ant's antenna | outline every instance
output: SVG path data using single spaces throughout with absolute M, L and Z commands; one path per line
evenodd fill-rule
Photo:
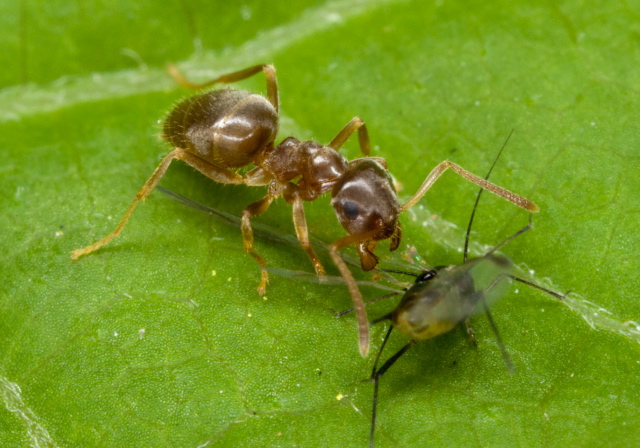
M 463 261 L 466 262 L 468 257 L 468 252 L 469 238 L 471 229 L 475 214 L 483 189 L 481 188 L 477 196 L 470 218 L 465 239 Z M 499 152 L 486 176 L 485 175 L 485 180 L 488 180 L 492 171 L 506 146 L 512 135 L 515 129 L 512 129 Z

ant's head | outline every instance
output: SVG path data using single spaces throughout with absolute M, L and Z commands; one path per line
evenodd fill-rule
M 350 235 L 369 234 L 368 238 L 357 243 L 357 247 L 364 270 L 372 270 L 377 264 L 377 258 L 373 253 L 377 241 L 391 238 L 391 251 L 398 247 L 400 240 L 400 227 L 397 220 L 400 210 L 400 205 L 388 171 L 373 158 L 363 158 L 350 162 L 347 170 L 333 187 L 332 194 L 332 205 L 339 220 L 343 227 Z

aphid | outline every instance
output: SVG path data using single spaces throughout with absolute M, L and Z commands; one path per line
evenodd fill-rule
M 507 367 L 513 371 L 513 367 L 493 319 L 489 311 L 489 305 L 506 293 L 512 279 L 542 291 L 562 301 L 565 296 L 552 291 L 513 275 L 514 267 L 510 260 L 496 252 L 507 243 L 532 228 L 531 214 L 529 224 L 508 238 L 481 257 L 467 260 L 469 237 L 476 209 L 483 190 L 480 188 L 469 222 L 465 240 L 463 264 L 427 270 L 420 275 L 405 273 L 416 276 L 415 284 L 406 290 L 397 307 L 391 312 L 372 323 L 390 319 L 391 324 L 378 353 L 372 371 L 371 378 L 374 383 L 374 389 L 370 435 L 370 447 L 374 447 L 374 441 L 378 394 L 379 379 L 400 357 L 419 341 L 432 338 L 452 330 L 457 325 L 465 321 L 469 335 L 475 346 L 475 336 L 469 324 L 468 318 L 481 310 L 485 312 L 491 327 L 495 334 Z M 412 340 L 391 357 L 378 369 L 379 359 L 394 327 Z M 488 179 L 495 162 L 486 177 Z
M 275 146 L 279 117 L 278 89 L 275 69 L 270 65 L 257 65 L 246 69 L 224 75 L 204 84 L 194 84 L 185 79 L 175 68 L 170 69 L 175 79 L 186 87 L 200 89 L 219 83 L 232 83 L 262 72 L 266 76 L 267 97 L 240 90 L 214 90 L 187 98 L 176 106 L 164 121 L 162 136 L 173 148 L 142 187 L 114 231 L 95 243 L 71 253 L 74 260 L 98 249 L 119 235 L 138 203 L 146 198 L 162 178 L 173 159 L 181 160 L 218 183 L 268 187 L 264 197 L 246 207 L 242 213 L 242 230 L 244 250 L 255 258 L 262 268 L 258 293 L 265 294 L 268 277 L 265 260 L 255 252 L 251 218 L 265 212 L 273 200 L 281 196 L 293 207 L 292 216 L 297 237 L 312 263 L 317 274 L 324 275 L 325 269 L 310 243 L 303 205 L 303 201 L 313 201 L 323 194 L 331 192 L 333 208 L 340 222 L 349 235 L 330 245 L 330 255 L 347 284 L 353 299 L 358 321 L 360 351 L 365 356 L 369 347 L 368 324 L 362 298 L 354 279 L 339 253 L 344 246 L 355 244 L 363 271 L 369 271 L 376 267 L 379 258 L 373 253 L 379 241 L 390 239 L 390 250 L 395 250 L 400 243 L 401 229 L 398 219 L 399 214 L 415 205 L 443 172 L 450 168 L 466 179 L 532 212 L 538 211 L 538 207 L 526 199 L 481 178 L 448 161 L 443 161 L 432 170 L 416 193 L 405 204 L 400 205 L 384 158 L 369 157 L 370 145 L 366 124 L 358 117 L 353 118 L 328 145 L 310 141 L 302 142 L 289 136 Z M 349 161 L 338 152 L 354 131 L 358 131 L 359 144 L 364 158 Z M 249 165 L 256 165 L 243 175 L 233 171 Z

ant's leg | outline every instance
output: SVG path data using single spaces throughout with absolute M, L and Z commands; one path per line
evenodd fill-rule
M 297 237 L 312 263 L 317 275 L 325 275 L 326 272 L 316 253 L 314 251 L 309 240 L 308 229 L 305 216 L 302 199 L 300 197 L 297 191 L 293 196 L 293 219 Z
M 214 181 L 222 183 L 242 184 L 242 177 L 237 174 L 207 162 L 180 148 L 176 148 L 164 157 L 160 164 L 138 192 L 135 199 L 131 204 L 115 230 L 99 241 L 82 249 L 77 249 L 72 252 L 72 259 L 76 260 L 82 256 L 93 252 L 108 243 L 120 233 L 132 214 L 135 208 L 140 201 L 144 201 L 153 190 L 164 175 L 173 159 L 178 159 L 182 160 Z
M 427 177 L 419 189 L 409 201 L 402 205 L 401 212 L 407 210 L 417 203 L 441 175 L 445 171 L 450 168 L 462 177 L 499 196 L 513 203 L 518 206 L 531 212 L 539 212 L 538 206 L 527 199 L 477 176 L 464 169 L 458 165 L 449 161 L 443 161 L 436 166 Z
M 225 168 L 220 167 L 204 160 L 195 155 L 184 150 L 181 149 L 174 157 L 186 163 L 207 177 L 216 182 L 224 184 L 243 184 L 244 180 L 243 177 L 236 173 Z
M 184 77 L 175 65 L 170 64 L 167 69 L 170 75 L 181 85 L 188 88 L 199 90 L 218 83 L 230 83 L 242 80 L 262 71 L 264 72 L 267 86 L 267 96 L 270 102 L 278 113 L 279 109 L 278 89 L 275 68 L 271 65 L 258 65 L 234 72 L 223 75 L 213 80 L 199 84 L 193 83 Z
M 269 184 L 273 180 L 273 176 L 269 173 L 262 167 L 258 166 L 258 167 L 252 169 L 244 174 L 243 179 L 245 185 L 250 186 L 264 186 Z
M 261 267 L 264 268 L 266 264 L 264 259 L 254 251 L 254 243 L 253 232 L 250 221 L 251 217 L 262 214 L 266 211 L 273 200 L 276 196 L 269 194 L 262 199 L 251 204 L 242 211 L 241 228 L 243 239 L 244 250 L 255 258 Z M 266 285 L 268 281 L 268 274 L 266 270 L 261 268 L 261 281 L 258 288 L 258 293 L 262 295 L 266 294 Z
M 328 145 L 330 147 L 338 151 L 344 144 L 352 134 L 353 132 L 358 131 L 359 144 L 363 155 L 368 157 L 370 153 L 370 141 L 366 125 L 363 120 L 358 117 L 354 117 L 336 136 Z

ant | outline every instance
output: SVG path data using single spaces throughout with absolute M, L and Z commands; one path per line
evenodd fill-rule
M 483 189 L 479 189 L 466 232 L 462 264 L 426 270 L 419 274 L 397 271 L 385 271 L 415 276 L 415 283 L 406 290 L 398 306 L 391 312 L 372 322 L 377 323 L 389 319 L 391 323 L 376 358 L 371 375 L 374 387 L 370 436 L 370 447 L 374 447 L 374 441 L 378 396 L 379 379 L 397 360 L 419 341 L 429 339 L 448 332 L 460 323 L 465 322 L 467 332 L 474 346 L 477 346 L 475 335 L 469 323 L 469 317 L 483 309 L 495 335 L 507 368 L 513 373 L 514 368 L 489 309 L 489 305 L 507 292 L 506 289 L 512 280 L 522 283 L 546 293 L 562 301 L 568 293 L 562 295 L 535 284 L 512 274 L 513 268 L 512 262 L 496 252 L 509 242 L 532 228 L 532 214 L 529 215 L 529 224 L 512 235 L 482 256 L 468 261 L 469 237 L 475 214 Z M 378 369 L 380 357 L 394 327 L 412 340 L 391 357 Z M 504 145 L 485 178 L 488 178 L 502 151 Z M 390 297 L 399 293 L 393 293 L 381 298 Z
M 397 216 L 417 203 L 443 172 L 450 168 L 466 179 L 532 212 L 540 210 L 534 203 L 471 173 L 454 163 L 445 160 L 434 168 L 414 195 L 401 206 L 384 158 L 370 156 L 370 144 L 366 124 L 358 117 L 352 118 L 327 146 L 311 141 L 302 142 L 289 136 L 275 146 L 279 117 L 278 85 L 274 67 L 270 65 L 256 65 L 201 84 L 190 83 L 173 65 L 168 70 L 180 85 L 193 89 L 202 89 L 218 83 L 232 83 L 262 72 L 266 79 L 267 97 L 245 91 L 229 89 L 208 91 L 183 100 L 172 110 L 164 121 L 162 136 L 173 148 L 162 160 L 149 179 L 145 182 L 114 231 L 95 243 L 72 252 L 74 260 L 97 250 L 119 235 L 139 202 L 145 200 L 161 179 L 174 159 L 181 160 L 212 180 L 225 184 L 243 184 L 249 186 L 267 186 L 267 194 L 261 199 L 247 206 L 242 213 L 241 227 L 244 250 L 256 259 L 262 269 L 258 293 L 265 294 L 268 277 L 265 260 L 255 252 L 251 218 L 264 213 L 275 198 L 282 196 L 293 208 L 293 222 L 297 237 L 318 275 L 325 275 L 325 270 L 310 242 L 302 201 L 312 201 L 326 193 L 331 193 L 333 209 L 348 235 L 330 244 L 330 255 L 346 282 L 354 302 L 358 323 L 360 352 L 365 356 L 369 348 L 368 324 L 362 298 L 354 278 L 338 252 L 344 247 L 355 243 L 362 269 L 369 272 L 379 263 L 374 251 L 379 241 L 389 239 L 391 252 L 399 246 L 402 232 Z M 338 151 L 356 130 L 363 158 L 349 161 Z M 256 166 L 242 175 L 233 171 L 251 164 Z

